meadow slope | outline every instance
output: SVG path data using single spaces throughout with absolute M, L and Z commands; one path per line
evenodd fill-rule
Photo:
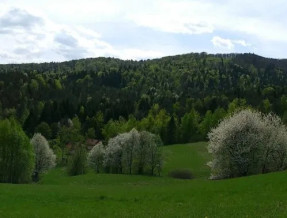
M 46 174 L 39 184 L 16 185 L 0 184 L 0 217 L 122 217 L 287 217 L 287 173 L 283 172 L 218 181 L 208 181 L 209 169 L 205 165 L 209 158 L 206 149 L 206 142 L 189 144 L 166 146 L 163 150 L 165 157 L 165 165 L 161 177 L 97 174 L 90 171 L 87 175 L 71 177 L 67 176 L 63 168 L 57 168 Z M 174 179 L 167 176 L 169 171 L 177 168 L 186 168 L 191 170 L 195 178 L 191 180 L 184 180 Z

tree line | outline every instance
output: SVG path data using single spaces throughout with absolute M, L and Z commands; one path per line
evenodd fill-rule
M 287 120 L 287 92 L 285 86 L 287 78 L 287 61 L 265 58 L 252 54 L 211 55 L 204 53 L 195 53 L 142 61 L 124 61 L 112 58 L 101 58 L 77 60 L 60 63 L 22 64 L 0 65 L 0 115 L 2 119 L 13 117 L 19 122 L 28 136 L 32 137 L 35 132 L 41 132 L 48 140 L 60 138 L 61 132 L 65 132 L 66 125 L 62 125 L 69 119 L 78 119 L 81 127 L 78 132 L 84 137 L 92 137 L 106 141 L 117 134 L 129 131 L 135 127 L 140 130 L 146 130 L 160 135 L 165 144 L 181 142 L 188 142 L 207 139 L 207 132 L 221 119 L 236 107 L 250 106 L 264 113 L 273 112 L 280 116 L 286 124 Z

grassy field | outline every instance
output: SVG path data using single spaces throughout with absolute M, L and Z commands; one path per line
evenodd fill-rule
M 165 156 L 165 166 L 161 177 L 96 174 L 92 172 L 82 176 L 68 177 L 63 169 L 59 168 L 51 171 L 41 180 L 40 184 L 17 185 L 5 184 L 0 184 L 0 217 L 102 217 L 287 217 L 287 173 L 283 172 L 235 179 L 216 181 L 208 180 L 209 171 L 205 164 L 209 158 L 206 149 L 206 143 L 196 143 L 192 144 L 167 146 L 163 148 Z M 167 177 L 169 171 L 178 168 L 190 169 L 196 178 L 192 180 L 180 180 Z

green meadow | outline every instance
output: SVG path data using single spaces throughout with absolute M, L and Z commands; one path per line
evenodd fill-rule
M 287 173 L 284 172 L 216 181 L 208 180 L 209 170 L 206 164 L 210 158 L 207 151 L 205 142 L 188 144 L 167 146 L 163 147 L 164 159 L 164 168 L 160 177 L 106 174 L 96 174 L 91 171 L 85 175 L 71 177 L 67 175 L 64 168 L 57 168 L 52 170 L 42 178 L 38 184 L 15 185 L 11 184 L 0 184 L 0 217 L 104 217 L 287 217 Z M 168 177 L 168 173 L 176 169 L 188 169 L 192 172 L 194 179 L 188 180 L 176 179 Z

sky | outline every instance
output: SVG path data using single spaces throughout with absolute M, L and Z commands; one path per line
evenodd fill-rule
M 255 53 L 262 56 L 274 58 L 287 58 L 287 0 L 281 0 L 228 0 L 103 0 L 0 0 L 0 64 L 60 61 L 93 57 L 111 57 L 136 60 L 157 58 L 165 56 L 196 52 L 219 53 Z

